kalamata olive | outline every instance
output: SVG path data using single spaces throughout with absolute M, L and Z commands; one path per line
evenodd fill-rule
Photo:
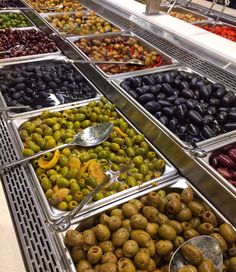
M 236 162 L 236 148 L 231 148 L 233 149 L 230 149 L 227 153 L 230 158 L 235 162 Z
M 195 87 L 196 83 L 200 80 L 200 77 L 198 76 L 196 76 L 192 78 L 190 82 L 190 87 L 192 87 L 190 88 Z
M 206 111 L 203 105 L 199 103 L 195 103 L 194 110 L 195 110 L 201 114 L 202 116 Z
M 212 157 L 211 156 L 209 160 L 210 164 L 211 165 L 214 167 L 216 167 L 218 163 L 217 158 L 218 157 L 213 156 Z
M 180 94 L 181 96 L 187 99 L 193 98 L 194 96 L 194 94 L 192 90 L 188 89 L 183 89 Z
M 225 106 L 229 106 L 233 104 L 235 100 L 235 95 L 232 91 L 228 91 L 227 94 L 224 95 L 222 99 L 222 104 Z
M 231 174 L 227 169 L 220 167 L 216 169 L 218 173 L 222 175 L 223 177 L 227 179 L 231 179 Z
M 166 95 L 165 94 L 161 92 L 162 93 L 159 93 L 156 97 L 156 99 L 157 101 L 166 99 Z
M 212 106 L 207 109 L 208 114 L 213 115 L 215 115 L 217 111 L 218 110 L 214 107 Z
M 235 164 L 233 160 L 228 156 L 224 154 L 220 154 L 217 158 L 218 164 L 221 166 L 231 169 L 231 168 L 235 168 L 236 165 Z
M 215 136 L 213 131 L 212 130 L 208 125 L 204 125 L 201 131 L 201 135 L 206 139 L 211 138 Z
M 162 85 L 162 89 L 165 94 L 169 96 L 173 95 L 173 90 L 170 84 L 166 83 L 163 83 Z
M 169 101 L 163 100 L 158 100 L 159 104 L 163 107 L 168 107 L 172 105 Z
M 181 83 L 181 80 L 177 78 L 176 78 L 173 83 L 173 86 L 178 87 L 176 88 L 180 87 Z
M 154 85 L 155 84 L 155 80 L 151 75 L 147 75 L 142 77 L 143 82 L 147 85 Z
M 160 92 L 161 88 L 161 85 L 159 84 L 157 84 L 153 86 L 150 86 L 150 92 L 156 95 Z
M 177 101 L 173 102 L 177 105 L 183 104 L 186 103 L 186 99 L 182 97 L 179 98 L 175 100 Z
M 204 81 L 202 80 L 200 80 L 196 82 L 195 87 L 195 88 L 199 89 L 201 87 L 205 85 Z
M 183 79 L 181 80 L 185 80 L 188 79 L 189 75 L 189 73 L 185 71 L 180 71 L 178 72 L 179 76 Z
M 171 96 L 167 97 L 167 101 L 170 101 L 168 102 L 173 103 L 175 101 L 177 101 L 175 100 L 179 97 L 176 95 Z
M 227 131 L 231 131 L 236 129 L 236 122 L 228 122 L 230 123 L 226 123 L 224 126 L 224 129 Z
M 199 134 L 199 128 L 195 125 L 191 123 L 190 123 L 188 127 L 188 131 L 190 134 L 195 136 Z
M 205 84 L 204 86 L 200 86 L 199 91 L 200 98 L 207 99 L 209 98 L 210 94 L 209 90 Z
M 215 92 L 215 97 L 220 98 L 221 98 L 228 92 L 224 89 L 226 88 L 220 88 L 222 87 L 218 88 Z
M 232 112 L 230 111 L 227 115 L 227 120 L 230 121 L 236 121 L 236 112 Z
M 137 88 L 142 86 L 142 81 L 141 77 L 133 77 L 135 78 L 130 78 L 130 83 L 132 87 Z
M 174 108 L 172 107 L 163 107 L 162 109 L 162 113 L 167 116 L 170 117 L 174 114 Z
M 194 110 L 190 110 L 189 113 L 189 117 L 190 119 L 194 124 L 201 125 L 202 121 L 203 123 L 203 119 L 202 117 L 198 112 Z
M 132 89 L 130 87 L 126 81 L 122 82 L 120 85 L 122 88 L 123 89 L 128 92 Z
M 142 94 L 144 95 L 139 96 L 138 101 L 142 104 L 144 104 L 148 102 L 149 101 L 153 100 L 154 99 L 154 95 L 151 93 L 145 93 L 147 94 Z
M 160 117 L 159 120 L 163 125 L 167 126 L 168 124 L 168 118 L 167 117 L 163 115 L 163 116 Z
M 161 117 L 162 113 L 161 111 L 158 111 L 153 115 L 158 119 Z
M 167 72 L 165 73 L 163 78 L 164 82 L 171 84 L 173 80 L 173 75 L 172 77 L 171 73 Z
M 182 105 L 178 105 L 175 111 L 176 116 L 179 120 L 183 121 L 186 115 L 187 111 L 187 106 L 184 104 L 180 104 Z
M 213 98 L 211 99 L 209 100 L 211 101 L 209 101 L 212 106 L 219 106 L 220 102 L 220 100 L 215 98 L 216 99 Z
M 130 92 L 129 90 L 129 94 L 134 98 L 137 99 L 139 96 L 135 91 L 131 90 Z
M 170 120 L 169 124 L 169 128 L 171 131 L 175 131 L 175 130 L 177 127 L 178 123 L 178 119 L 174 118 Z
M 161 108 L 160 102 L 159 104 L 157 101 L 150 101 L 148 102 L 143 106 L 147 109 L 147 110 L 154 113 L 155 112 L 159 111 Z

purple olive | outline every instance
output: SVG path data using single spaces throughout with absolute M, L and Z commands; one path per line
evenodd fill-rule
M 190 110 L 189 113 L 189 117 L 192 122 L 197 125 L 201 125 L 203 121 L 203 119 L 201 115 L 199 114 L 200 113 L 194 110 Z
M 142 94 L 144 95 L 139 96 L 138 101 L 142 104 L 144 104 L 148 102 L 149 101 L 153 100 L 154 99 L 154 95 L 151 93 L 145 93 L 147 94 Z
M 151 112 L 153 113 L 159 111 L 161 108 L 160 102 L 159 104 L 157 101 L 150 101 L 148 102 L 144 105 L 145 109 L 146 109 Z

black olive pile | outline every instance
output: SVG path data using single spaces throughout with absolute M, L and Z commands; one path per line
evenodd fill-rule
M 136 77 L 129 78 L 123 81 L 120 86 L 141 104 L 161 122 L 166 126 L 182 140 L 191 143 L 195 143 L 218 135 L 236 129 L 236 101 L 235 94 L 231 91 L 227 91 L 223 85 L 218 83 L 213 83 L 201 76 L 197 74 L 184 71 L 171 70 L 171 71 Z
M 95 97 L 96 93 L 87 83 L 83 76 L 70 65 L 66 64 L 27 64 L 0 70 L 0 90 L 8 106 L 25 105 L 30 105 L 32 109 L 38 109 L 81 100 L 88 99 Z

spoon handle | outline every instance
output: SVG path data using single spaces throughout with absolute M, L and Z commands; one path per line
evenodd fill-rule
M 73 141 L 72 143 L 68 143 L 61 145 L 55 147 L 38 153 L 31 156 L 29 156 L 25 158 L 14 161 L 11 162 L 4 165 L 0 166 L 0 172 L 5 169 L 10 167 L 18 165 L 22 163 L 24 163 L 30 160 L 37 158 L 46 153 L 54 151 L 58 149 L 60 149 L 70 146 L 75 145 L 75 144 Z
M 71 223 L 71 221 L 80 210 L 88 203 L 92 200 L 93 196 L 97 194 L 100 190 L 110 179 L 111 178 L 107 175 L 103 182 L 101 183 L 96 187 L 84 198 L 82 200 L 74 209 L 64 216 L 62 217 L 58 220 L 52 223 L 51 228 L 52 226 L 52 229 L 58 232 L 61 232 L 66 230 L 70 227 Z
M 178 0 L 175 0 L 169 9 L 168 8 L 167 14 L 169 14 L 177 3 Z

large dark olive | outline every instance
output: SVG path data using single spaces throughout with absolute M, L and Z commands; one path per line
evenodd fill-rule
M 204 114 L 206 110 L 205 109 L 203 105 L 199 103 L 195 103 L 194 109 L 202 115 Z
M 210 115 L 205 115 L 203 119 L 203 123 L 207 125 L 209 125 L 213 123 L 214 119 L 214 117 Z
M 200 80 L 196 82 L 195 87 L 195 88 L 199 89 L 201 87 L 205 85 L 204 81 L 202 80 Z
M 181 88 L 184 89 L 189 89 L 189 85 L 187 81 L 182 81 L 180 85 Z
M 158 100 L 159 104 L 163 107 L 169 107 L 173 105 L 168 101 L 164 100 Z
M 226 95 L 224 95 L 224 97 L 222 99 L 222 104 L 225 106 L 229 106 L 233 104 L 235 100 L 235 95 L 232 91 L 228 91 Z
M 205 86 L 201 86 L 199 89 L 199 94 L 201 98 L 208 99 L 210 95 L 210 92 L 208 88 L 206 87 L 208 86 L 203 85 Z
M 180 94 L 181 96 L 187 99 L 190 99 L 194 97 L 194 94 L 192 90 L 188 89 L 183 89 Z
M 196 83 L 200 80 L 200 77 L 198 76 L 196 76 L 192 78 L 190 82 L 190 87 L 195 87 Z
M 165 73 L 163 78 L 164 80 L 164 82 L 171 84 L 173 80 L 173 77 L 171 73 L 167 72 L 168 73 Z
M 177 101 L 173 102 L 177 105 L 183 104 L 186 103 L 186 99 L 182 97 L 179 98 L 175 100 Z
M 155 84 L 155 80 L 150 74 L 149 76 L 147 75 L 142 77 L 142 81 L 147 85 L 154 85 Z
M 226 123 L 224 126 L 224 129 L 227 131 L 231 131 L 236 129 L 236 122 L 228 122 L 230 123 Z
M 167 116 L 170 117 L 174 114 L 174 108 L 172 107 L 163 107 L 162 109 L 162 113 Z
M 163 83 L 162 85 L 162 89 L 165 93 L 166 94 L 169 96 L 173 95 L 173 90 L 170 84 L 166 83 Z
M 137 88 L 142 86 L 142 81 L 141 77 L 133 77 L 135 78 L 130 78 L 130 83 L 132 87 Z
M 223 132 L 223 128 L 218 124 L 214 124 L 212 127 L 212 129 L 216 135 L 221 134 L 219 133 Z
M 154 74 L 153 77 L 155 79 L 155 83 L 157 83 L 162 84 L 163 82 L 163 78 L 164 78 L 163 74 Z
M 144 95 L 139 96 L 138 101 L 142 104 L 144 104 L 148 102 L 149 101 L 153 100 L 154 99 L 154 95 L 151 93 L 145 93 L 147 94 L 142 94 Z
M 18 83 L 15 87 L 15 89 L 19 91 L 20 90 L 24 89 L 26 86 L 24 83 Z
M 219 88 L 216 90 L 215 97 L 220 98 L 221 98 L 228 92 L 224 89 L 226 88 Z
M 219 83 L 213 83 L 212 85 L 212 89 L 213 91 L 217 91 L 218 89 L 223 88 L 224 89 L 225 88 L 223 84 Z
M 135 89 L 136 93 L 140 95 L 144 94 L 148 92 L 149 92 L 150 88 L 149 86 L 142 86 L 144 87 L 139 87 Z
M 159 93 L 156 97 L 156 99 L 157 101 L 166 99 L 166 95 L 165 94 L 161 92 L 162 93 Z
M 194 110 L 190 110 L 189 113 L 189 117 L 191 121 L 195 124 L 199 125 L 201 124 L 203 120 L 201 115 L 196 111 Z
M 125 81 L 123 81 L 120 85 L 122 88 L 123 89 L 128 92 L 132 89 L 130 88 L 129 84 Z
M 178 105 L 175 112 L 176 116 L 179 120 L 184 120 L 185 117 L 187 112 L 187 106 L 184 104 L 180 104 L 182 105 Z
M 213 131 L 208 125 L 204 125 L 201 131 L 201 135 L 206 139 L 211 138 L 215 136 Z
M 188 127 L 188 131 L 190 134 L 194 136 L 199 135 L 199 128 L 195 125 L 191 123 L 190 123 Z
M 211 101 L 209 101 L 212 106 L 219 106 L 220 102 L 220 100 L 215 98 L 216 99 L 213 98 L 211 99 L 209 100 Z
M 161 85 L 160 84 L 156 84 L 158 85 L 150 86 L 150 92 L 156 95 L 157 94 L 159 93 L 161 89 Z
M 167 97 L 167 101 L 168 101 L 172 103 L 175 101 L 177 101 L 175 100 L 179 97 L 176 95 L 171 96 Z
M 217 109 L 214 107 L 212 106 L 208 108 L 207 111 L 209 115 L 213 115 L 213 116 L 217 113 Z
M 227 120 L 232 121 L 236 121 L 236 110 L 235 112 L 231 112 L 231 110 L 227 115 Z
M 159 111 L 161 108 L 160 102 L 159 104 L 157 101 L 150 101 L 148 102 L 143 106 L 147 109 L 147 110 L 154 113 L 155 112 Z
M 177 131 L 176 131 L 179 136 L 180 136 L 184 135 L 187 131 L 188 127 L 187 125 L 180 125 L 177 129 Z
M 184 80 L 188 79 L 189 75 L 189 73 L 185 71 L 179 71 L 178 73 L 182 80 Z
M 161 116 L 159 119 L 159 120 L 163 125 L 167 126 L 168 124 L 168 117 L 164 116 Z
M 194 109 L 195 104 L 192 99 L 188 99 L 186 102 L 186 105 L 188 109 Z
M 171 131 L 175 131 L 176 128 L 178 124 L 178 120 L 175 118 L 174 118 L 170 120 L 169 124 L 169 128 Z
M 175 87 L 179 87 L 181 84 L 181 80 L 177 78 L 176 78 L 173 83 L 173 84 Z
M 139 96 L 135 91 L 131 90 L 130 92 L 129 90 L 129 94 L 134 98 L 137 99 Z

